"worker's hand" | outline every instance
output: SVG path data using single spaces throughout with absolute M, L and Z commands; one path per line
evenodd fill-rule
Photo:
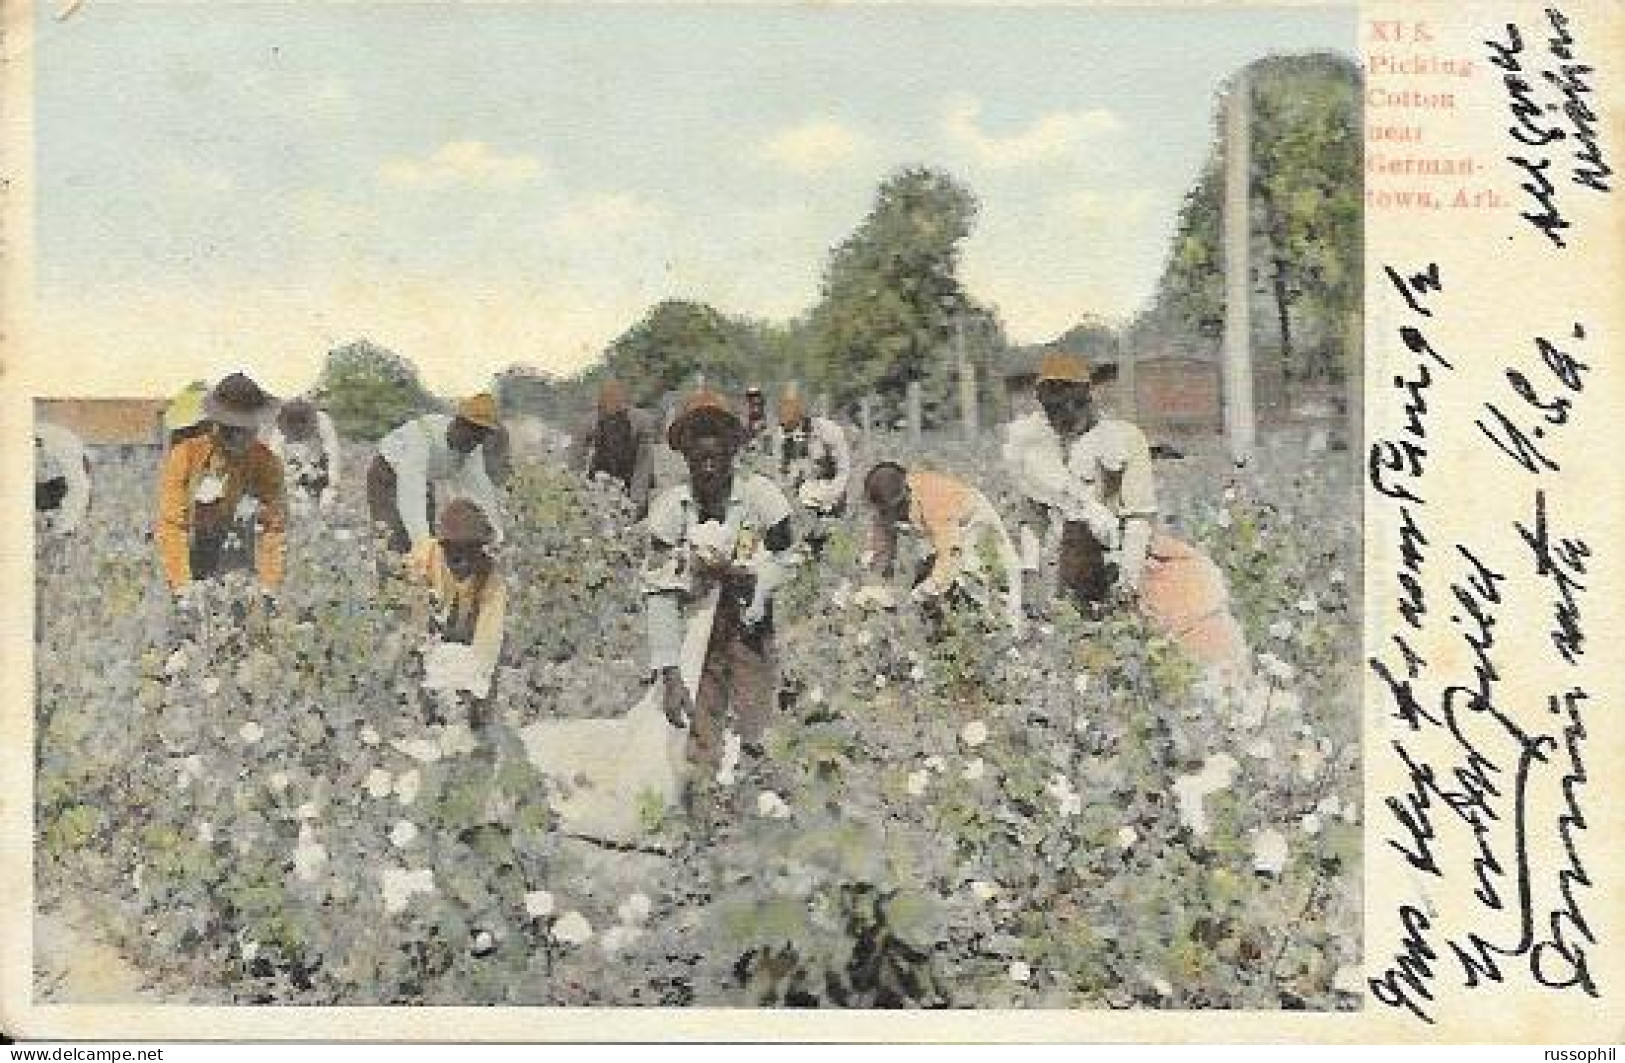
M 433 538 L 428 538 L 413 544 L 405 559 L 404 572 L 407 577 L 420 580 L 427 579 L 429 574 L 434 542 Z
M 942 593 L 942 589 L 934 585 L 930 580 L 926 580 L 913 587 L 908 595 L 911 602 L 920 603 L 934 599 Z
M 1127 567 L 1120 567 L 1112 587 L 1112 596 L 1115 602 L 1121 605 L 1131 605 L 1137 602 L 1140 596 L 1140 586 L 1139 573 L 1130 571 Z
M 691 720 L 693 708 L 692 701 L 681 676 L 679 668 L 675 666 L 669 666 L 661 670 L 659 680 L 662 687 L 662 709 L 669 723 L 676 728 L 686 728 Z

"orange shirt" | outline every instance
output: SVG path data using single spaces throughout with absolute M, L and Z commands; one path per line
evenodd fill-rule
M 255 567 L 262 584 L 273 590 L 283 581 L 285 558 L 286 503 L 281 464 L 265 445 L 256 441 L 240 457 L 227 454 L 212 432 L 177 442 L 166 455 L 160 472 L 160 492 L 155 537 L 165 577 L 173 590 L 190 581 L 190 542 L 194 530 L 230 521 L 244 496 L 258 501 Z M 198 500 L 199 489 L 212 479 L 218 486 L 218 498 Z

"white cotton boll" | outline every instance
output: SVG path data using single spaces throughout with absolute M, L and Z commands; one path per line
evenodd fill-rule
M 446 724 L 441 730 L 439 736 L 439 745 L 443 754 L 448 757 L 472 753 L 477 745 L 471 728 L 467 723 Z
M 209 676 L 201 679 L 200 686 L 202 690 L 206 695 L 213 696 L 218 694 L 221 688 L 221 682 L 218 677 L 213 676 Z
M 212 843 L 214 839 L 214 830 L 212 824 L 206 821 L 197 823 L 197 836 L 199 841 L 204 844 Z
M 1294 634 L 1294 628 L 1290 621 L 1283 619 L 1270 624 L 1267 631 L 1271 637 L 1280 640 L 1287 640 Z
M 183 762 L 184 770 L 191 776 L 195 778 L 201 778 L 204 771 L 204 767 L 203 758 L 198 754 L 191 754 L 185 758 Z
M 866 647 L 872 644 L 873 640 L 873 633 L 867 629 L 862 629 L 857 633 L 855 641 L 861 647 Z
M 622 924 L 611 927 L 605 931 L 600 941 L 600 947 L 607 956 L 614 956 L 630 947 L 641 937 L 643 932 L 641 927 Z
M 1081 696 L 1086 694 L 1090 685 L 1090 678 L 1088 673 L 1080 672 L 1075 676 L 1072 684 L 1075 694 Z
M 419 893 L 433 893 L 435 889 L 432 869 L 408 870 L 396 868 L 386 868 L 381 873 L 383 901 L 386 912 L 395 913 L 405 910 L 412 896 Z
M 1342 804 L 1337 795 L 1331 794 L 1321 799 L 1315 807 L 1315 811 L 1324 816 L 1330 817 L 1338 815 Z
M 247 744 L 254 744 L 261 740 L 264 734 L 263 728 L 257 722 L 249 721 L 241 726 L 238 733 L 242 741 Z
M 771 791 L 763 791 L 758 795 L 757 808 L 758 815 L 764 818 L 777 819 L 789 819 L 790 811 L 789 807 L 779 795 Z
M 916 663 L 911 668 L 909 673 L 911 680 L 917 683 L 922 682 L 926 676 L 925 668 L 921 665 Z
M 413 769 L 398 776 L 394 782 L 394 792 L 400 804 L 404 806 L 412 804 L 418 794 L 421 783 L 421 777 L 417 769 Z
M 1313 812 L 1303 815 L 1299 822 L 1300 828 L 1305 834 L 1312 837 L 1319 834 L 1323 824 L 1319 814 Z
M 295 814 L 302 820 L 308 820 L 318 818 L 319 814 L 319 806 L 314 802 L 305 802 L 298 807 Z
M 984 759 L 980 757 L 976 757 L 967 761 L 962 770 L 962 777 L 968 781 L 976 781 L 984 778 L 986 766 Z
M 569 911 L 559 918 L 552 927 L 552 934 L 555 939 L 566 945 L 579 945 L 591 939 L 594 932 L 590 923 L 583 915 L 576 911 Z
M 170 654 L 165 663 L 164 670 L 166 675 L 173 676 L 185 670 L 189 663 L 189 658 L 184 648 L 178 648 Z
M 1297 763 L 1297 777 L 1304 782 L 1312 782 L 1320 772 L 1327 758 L 1319 749 L 1309 747 L 1298 750 L 1296 755 Z
M 1117 837 L 1117 844 L 1119 849 L 1126 850 L 1132 847 L 1139 839 L 1138 831 L 1131 825 L 1125 825 L 1118 830 Z
M 1315 613 L 1318 609 L 1318 604 L 1316 600 L 1311 594 L 1300 599 L 1295 603 L 1295 607 L 1299 613 L 1307 615 Z
M 1343 965 L 1338 968 L 1334 975 L 1332 985 L 1337 992 L 1355 995 L 1362 995 L 1366 990 L 1366 979 L 1357 965 Z
M 290 779 L 286 772 L 282 771 L 275 771 L 268 777 L 268 784 L 271 790 L 279 793 L 285 791 L 290 784 Z
M 1157 978 L 1152 981 L 1152 989 L 1159 997 L 1166 998 L 1171 997 L 1173 993 L 1172 985 L 1166 980 L 1161 978 Z
M 418 829 L 415 823 L 405 820 L 396 822 L 390 833 L 389 838 L 392 844 L 398 848 L 405 848 L 409 846 L 417 839 Z
M 524 897 L 524 903 L 527 914 L 534 918 L 544 918 L 553 914 L 555 907 L 555 902 L 552 894 L 547 890 L 528 891 Z
M 391 744 L 393 749 L 407 756 L 422 763 L 433 763 L 441 759 L 442 749 L 438 742 L 428 738 L 417 738 L 408 740 L 397 740 Z
M 1083 806 L 1081 796 L 1075 793 L 1059 796 L 1058 803 L 1058 811 L 1062 817 L 1071 817 L 1080 814 Z
M 989 730 L 985 722 L 980 720 L 974 720 L 964 725 L 959 736 L 962 742 L 969 748 L 977 748 L 987 741 L 989 734 Z
M 1281 833 L 1271 828 L 1255 833 L 1253 841 L 1254 870 L 1261 873 L 1279 875 L 1285 867 L 1289 853 L 1287 840 Z
M 1007 973 L 1011 981 L 1020 984 L 1028 983 L 1032 975 L 1032 970 L 1027 963 L 1020 961 L 1012 961 L 1008 967 Z
M 980 902 L 987 903 L 997 898 L 1000 892 L 1000 888 L 997 883 L 981 880 L 975 880 L 970 883 L 970 889 L 973 896 Z
M 364 726 L 359 733 L 359 738 L 362 743 L 369 746 L 375 746 L 381 743 L 381 737 L 377 731 L 370 726 Z
M 640 925 L 646 921 L 652 911 L 652 903 L 646 895 L 640 892 L 634 892 L 619 907 L 617 913 L 622 923 L 629 926 Z
M 1238 767 L 1235 759 L 1223 752 L 1208 757 L 1198 772 L 1178 778 L 1173 782 L 1181 823 L 1199 837 L 1207 834 L 1209 827 L 1206 817 L 1205 801 L 1208 796 L 1228 788 Z
M 1346 575 L 1341 569 L 1334 569 L 1329 573 L 1327 578 L 1330 586 L 1337 587 L 1342 586 L 1346 581 Z
M 825 700 L 825 692 L 821 686 L 815 686 L 808 692 L 808 699 L 811 704 L 818 705 L 823 704 Z
M 887 678 L 882 674 L 876 674 L 873 681 L 876 689 L 880 690 L 885 688 L 887 684 Z
M 932 755 L 925 758 L 923 764 L 926 769 L 934 773 L 941 773 L 945 771 L 946 767 L 946 763 L 943 757 L 939 755 Z
M 365 780 L 364 786 L 369 795 L 376 799 L 382 799 L 388 797 L 394 789 L 395 781 L 392 775 L 388 771 L 378 768 L 374 768 L 368 774 Z
M 923 796 L 927 789 L 930 777 L 928 772 L 921 770 L 908 773 L 906 784 L 907 792 L 912 796 L 918 797 Z
M 240 946 L 240 952 L 242 957 L 245 962 L 251 962 L 257 957 L 260 946 L 258 942 L 251 940 L 244 940 Z
M 311 882 L 316 880 L 328 858 L 327 850 L 316 839 L 314 832 L 307 823 L 301 826 L 298 843 L 294 853 L 294 869 L 297 877 L 302 881 Z
M 1250 744 L 1245 751 L 1248 756 L 1261 760 L 1271 760 L 1274 755 L 1274 747 L 1273 742 L 1266 738 L 1261 738 Z

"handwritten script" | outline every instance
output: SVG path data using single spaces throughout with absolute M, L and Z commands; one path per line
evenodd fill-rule
M 1489 62 L 1500 71 L 1510 119 L 1507 134 L 1514 145 L 1505 159 L 1513 166 L 1526 201 L 1520 216 L 1558 248 L 1566 247 L 1572 222 L 1562 211 L 1561 188 L 1567 187 L 1609 193 L 1614 170 L 1605 157 L 1598 130 L 1600 119 L 1592 104 L 1595 68 L 1585 61 L 1570 18 L 1554 6 L 1545 10 L 1545 24 L 1537 33 L 1544 41 L 1537 42 L 1517 23 L 1507 23 L 1499 36 L 1484 42 Z
M 1470 931 L 1445 931 L 1433 903 L 1403 904 L 1396 913 L 1401 940 L 1368 983 L 1375 1000 L 1432 1024 L 1442 979 L 1470 989 L 1521 977 L 1553 990 L 1599 995 L 1589 958 L 1597 939 L 1584 909 L 1593 882 L 1584 861 L 1588 691 L 1577 681 L 1538 691 L 1509 680 L 1505 644 L 1538 616 L 1558 667 L 1574 676 L 1586 650 L 1586 588 L 1593 547 L 1564 524 L 1561 472 L 1566 438 L 1582 419 L 1590 360 L 1585 324 L 1575 321 L 1561 335 L 1532 335 L 1525 350 L 1503 367 L 1498 388 L 1469 409 L 1473 427 L 1434 424 L 1441 410 L 1462 408 L 1435 398 L 1457 375 L 1459 352 L 1437 350 L 1428 331 L 1449 308 L 1448 278 L 1431 263 L 1418 271 L 1386 267 L 1391 292 L 1404 302 L 1397 336 L 1400 370 L 1391 378 L 1400 415 L 1395 436 L 1370 443 L 1367 466 L 1375 527 L 1394 527 L 1393 604 L 1400 622 L 1367 664 L 1379 681 L 1396 736 L 1374 754 L 1394 757 L 1404 785 L 1382 797 L 1384 842 L 1414 874 L 1423 894 L 1471 911 Z M 1476 441 L 1499 471 L 1485 480 L 1527 497 L 1526 517 L 1475 532 L 1473 541 L 1442 541 L 1429 518 L 1428 472 L 1437 437 Z M 1563 856 L 1556 867 L 1530 862 L 1536 839 L 1555 839 Z M 1454 646 L 1431 661 L 1426 647 Z

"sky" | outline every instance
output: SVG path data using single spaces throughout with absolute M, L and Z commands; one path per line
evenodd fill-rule
M 282 394 L 308 387 L 330 347 L 364 335 L 415 360 L 431 388 L 447 393 L 483 387 L 494 370 L 518 362 L 567 373 L 598 359 L 606 345 L 662 298 L 697 298 L 729 313 L 783 320 L 813 305 L 829 250 L 860 223 L 882 178 L 906 164 L 938 166 L 970 186 L 981 207 L 961 268 L 972 295 L 997 307 L 1014 341 L 1046 340 L 1088 315 L 1123 320 L 1146 302 L 1162 267 L 1176 210 L 1210 149 L 1215 91 L 1234 70 L 1268 53 L 1355 49 L 1354 9 L 1298 7 L 1241 11 L 995 7 L 140 4 L 90 0 L 61 22 L 42 6 L 34 43 L 37 349 L 84 394 L 134 393 L 242 367 Z

